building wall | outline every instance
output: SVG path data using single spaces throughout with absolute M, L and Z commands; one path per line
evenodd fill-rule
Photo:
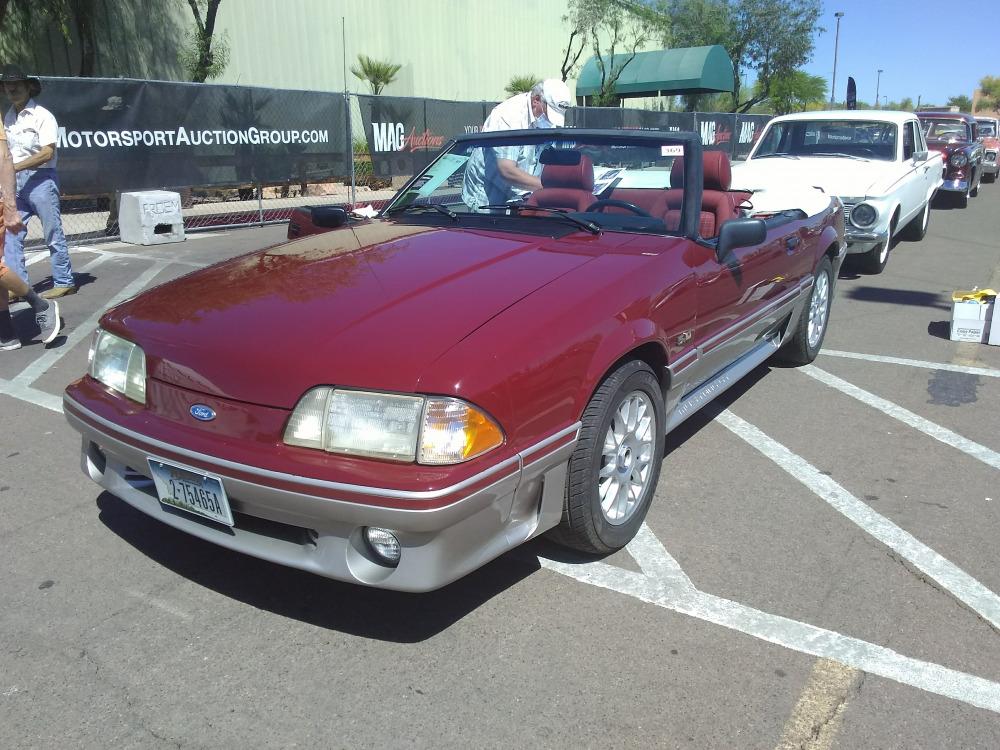
M 403 65 L 395 82 L 382 91 L 385 95 L 413 96 L 460 100 L 496 100 L 504 97 L 504 87 L 515 74 L 532 74 L 542 77 L 558 77 L 569 29 L 561 20 L 568 10 L 565 0 L 520 0 L 511 3 L 492 0 L 428 0 L 412 3 L 401 0 L 295 0 L 223 0 L 217 25 L 230 36 L 231 62 L 219 82 L 329 90 L 344 90 L 344 39 L 346 35 L 347 88 L 354 93 L 369 93 L 367 84 L 349 73 L 359 54 Z

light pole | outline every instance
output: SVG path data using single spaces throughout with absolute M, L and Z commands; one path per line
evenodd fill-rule
M 875 104 L 876 108 L 880 108 L 879 99 L 880 77 L 884 69 L 877 69 L 877 86 L 876 91 Z
M 834 13 L 836 20 L 835 51 L 834 60 L 833 75 L 831 85 L 831 93 L 830 102 L 832 106 L 835 101 L 835 95 L 837 62 L 839 43 L 839 31 L 840 21 L 844 14 L 845 13 L 839 11 Z

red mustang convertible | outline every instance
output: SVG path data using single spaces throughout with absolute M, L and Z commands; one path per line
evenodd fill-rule
M 561 129 L 478 134 L 458 138 L 396 195 L 376 219 L 355 220 L 339 209 L 322 213 L 329 231 L 229 260 L 155 288 L 106 312 L 94 339 L 88 373 L 66 388 L 66 418 L 81 435 L 83 472 L 118 498 L 170 526 L 227 548 L 339 580 L 398 590 L 423 591 L 441 587 L 546 531 L 558 542 L 594 555 L 620 549 L 636 534 L 652 502 L 667 433 L 772 355 L 800 364 L 814 359 L 823 343 L 835 279 L 845 251 L 843 210 L 839 200 L 807 187 L 733 193 L 726 154 L 705 152 L 695 134 Z

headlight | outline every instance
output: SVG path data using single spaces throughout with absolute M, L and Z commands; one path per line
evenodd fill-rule
M 852 209 L 850 219 L 852 224 L 860 228 L 868 227 L 875 223 L 878 217 L 878 212 L 874 207 L 866 203 L 860 203 Z
M 89 374 L 101 383 L 135 401 L 145 404 L 145 386 L 146 374 L 144 353 L 140 347 L 103 329 L 97 329 L 89 353 Z
M 461 463 L 476 457 L 502 444 L 504 437 L 500 428 L 490 417 L 470 404 L 456 398 L 414 396 L 318 387 L 306 393 L 294 410 L 286 428 L 284 439 L 285 444 L 320 449 L 333 453 L 364 456 L 433 465 Z
M 954 152 L 949 158 L 949 163 L 952 167 L 959 168 L 963 167 L 968 164 L 968 156 L 963 152 Z

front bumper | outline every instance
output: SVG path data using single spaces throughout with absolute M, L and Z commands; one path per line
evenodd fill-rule
M 996 152 L 986 152 L 982 165 L 984 174 L 991 174 L 996 175 L 1000 169 L 1000 164 L 998 164 Z
M 858 254 L 867 252 L 872 248 L 879 245 L 885 241 L 888 236 L 888 230 L 861 230 L 849 225 L 845 230 L 845 235 L 847 242 L 847 254 Z
M 970 183 L 968 179 L 945 179 L 938 190 L 950 192 L 965 193 L 970 189 Z
M 342 581 L 416 593 L 439 588 L 463 576 L 523 542 L 555 526 L 561 518 L 566 470 L 581 425 L 572 425 L 474 478 L 429 494 L 384 490 L 387 502 L 413 497 L 412 509 L 339 500 L 289 488 L 289 482 L 305 480 L 213 458 L 161 443 L 120 427 L 64 395 L 64 412 L 70 425 L 82 435 L 81 466 L 86 475 L 131 506 L 168 525 L 215 544 L 259 558 Z M 199 470 L 221 477 L 232 508 L 235 525 L 231 528 L 159 504 L 148 474 L 147 458 L 183 466 L 185 454 Z M 397 567 L 384 566 L 370 551 L 362 535 L 366 525 L 392 530 L 403 551 Z M 421 509 L 419 501 L 430 495 L 458 498 L 446 505 Z M 379 489 L 358 486 L 343 493 L 361 492 L 378 499 Z

